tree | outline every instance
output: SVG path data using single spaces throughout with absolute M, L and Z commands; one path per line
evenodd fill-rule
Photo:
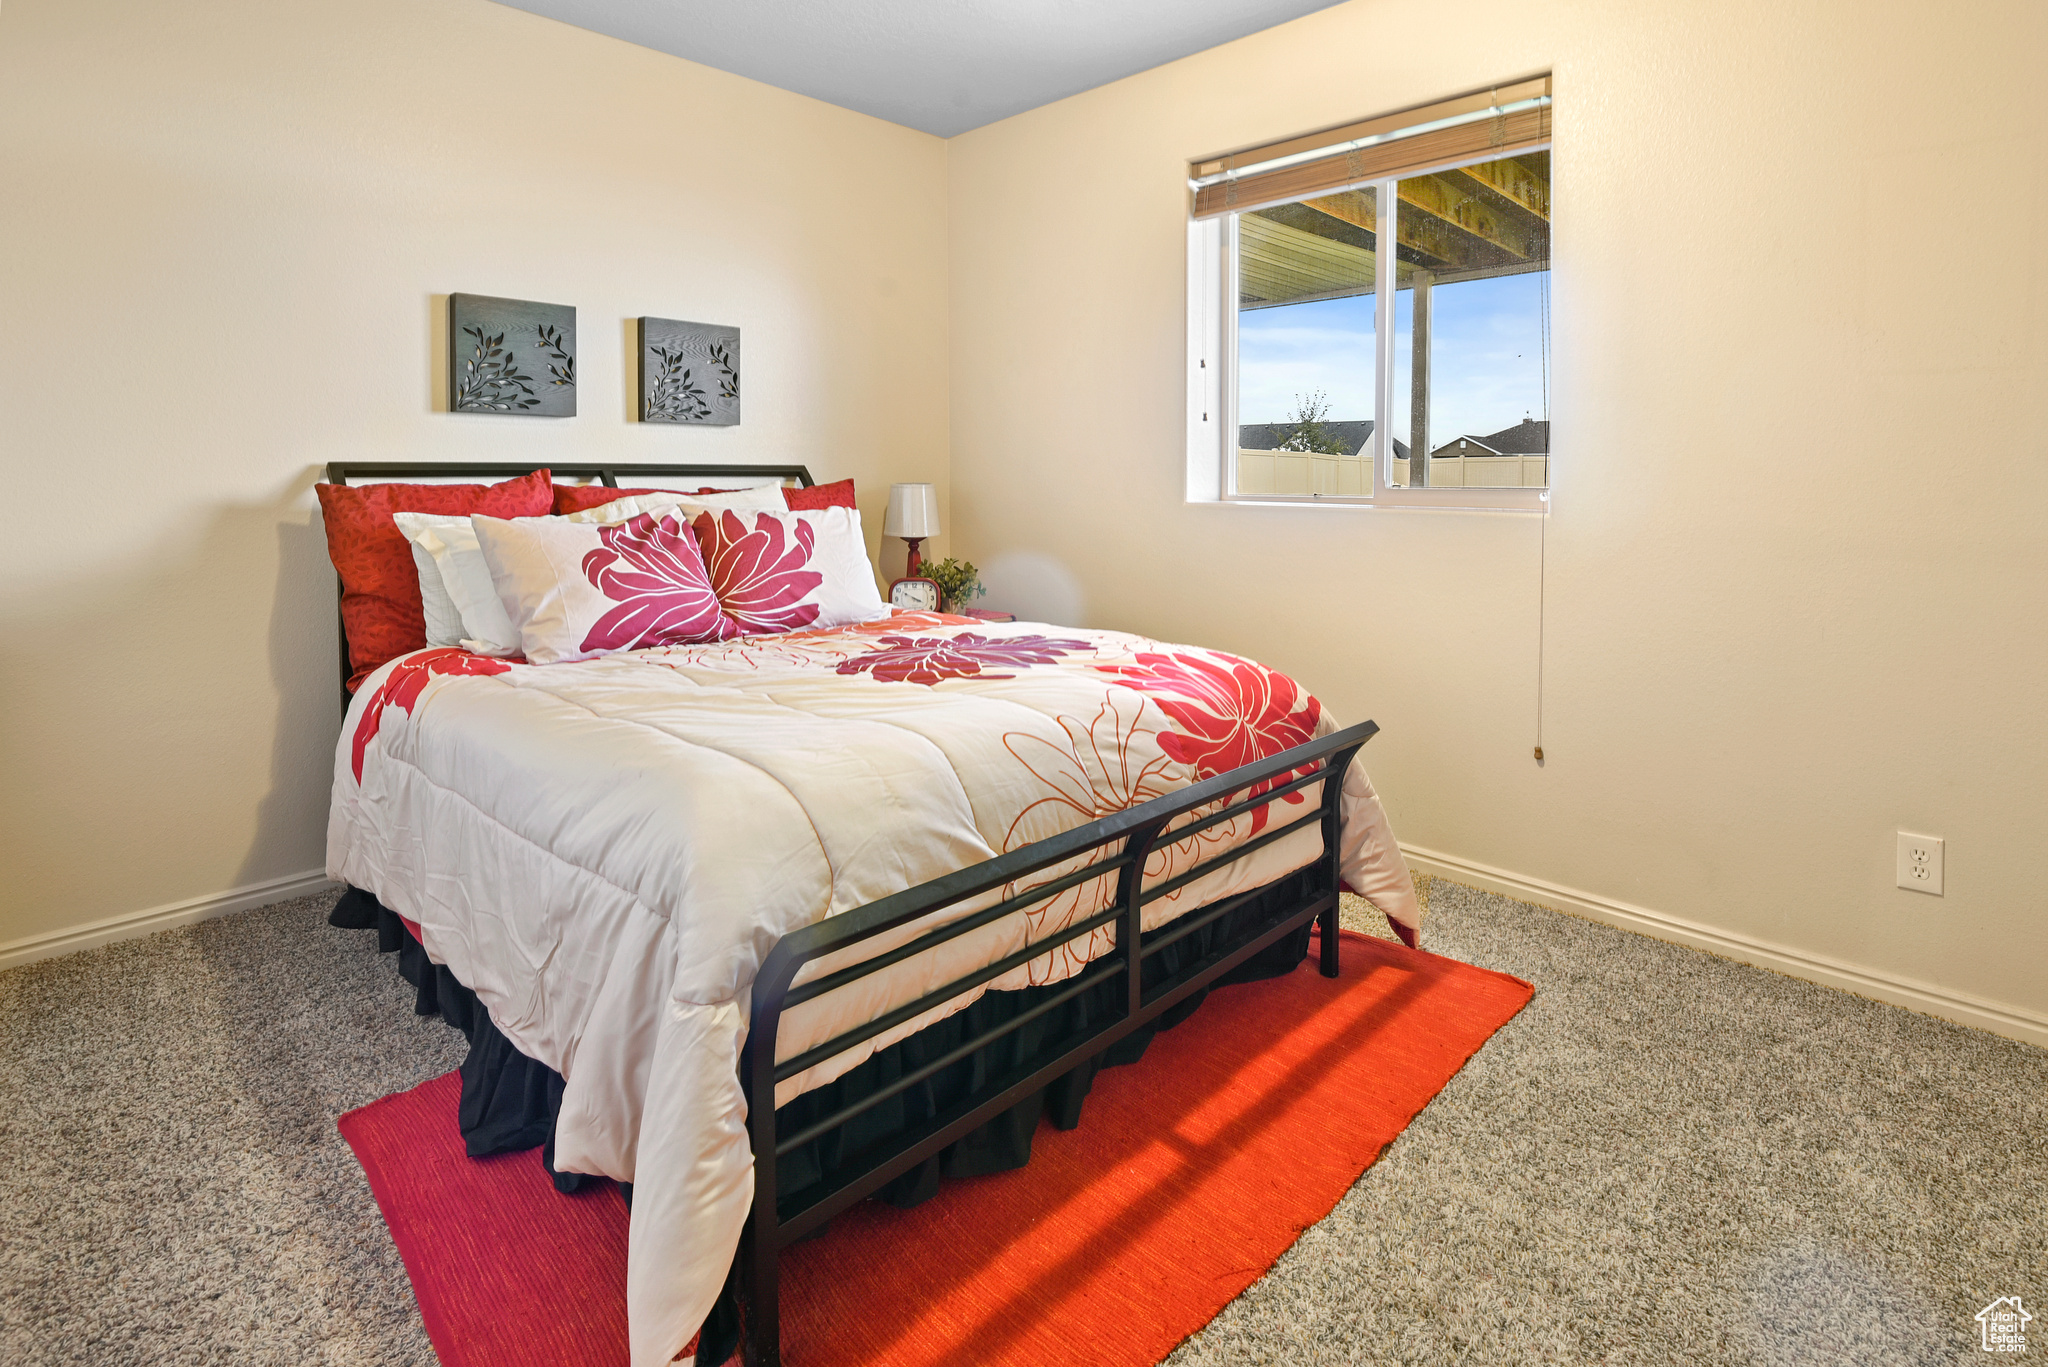
M 1347 453 L 1346 447 L 1325 421 L 1329 411 L 1327 396 L 1322 390 L 1308 396 L 1298 395 L 1296 412 L 1289 420 L 1293 429 L 1276 449 L 1288 451 L 1341 455 Z

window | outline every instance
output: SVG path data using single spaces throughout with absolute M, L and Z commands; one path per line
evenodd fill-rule
M 1539 508 L 1549 486 L 1550 86 L 1543 77 L 1191 165 L 1194 208 L 1190 246 L 1190 498 Z M 1380 271 L 1380 241 L 1393 243 L 1391 272 Z

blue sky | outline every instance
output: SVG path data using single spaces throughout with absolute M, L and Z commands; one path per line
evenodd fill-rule
M 1433 348 L 1431 446 L 1462 434 L 1486 434 L 1545 413 L 1542 388 L 1540 291 L 1546 275 L 1532 273 L 1438 286 L 1434 290 L 1435 335 Z M 1239 316 L 1240 421 L 1248 423 L 1285 421 L 1295 412 L 1298 396 L 1322 389 L 1328 396 L 1332 420 L 1372 418 L 1373 295 L 1246 311 Z M 1410 291 L 1396 294 L 1397 353 L 1395 434 L 1406 441 L 1408 429 Z

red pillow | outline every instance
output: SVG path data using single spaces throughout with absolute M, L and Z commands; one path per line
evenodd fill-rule
M 783 492 L 788 508 L 793 511 L 818 510 L 833 507 L 857 508 L 854 481 L 850 478 L 829 484 L 800 488 L 784 487 Z
M 589 510 L 623 497 L 670 491 L 632 488 L 610 488 L 600 485 L 555 485 L 553 511 L 558 516 Z M 784 487 L 783 492 L 788 508 L 793 511 L 814 510 L 832 507 L 857 508 L 853 479 L 846 479 L 832 484 L 800 488 Z M 714 488 L 701 488 L 692 492 L 701 495 L 728 491 Z
M 450 515 L 483 514 L 503 518 L 547 515 L 552 503 L 551 474 L 545 469 L 497 485 L 430 485 L 391 483 L 350 486 L 321 483 L 314 486 L 321 505 L 330 555 L 343 584 L 342 613 L 352 669 L 347 686 L 353 691 L 368 673 L 398 655 L 425 647 L 426 639 L 417 568 L 409 544 L 392 520 L 392 513 L 406 511 Z
M 559 484 L 554 486 L 552 512 L 556 515 L 565 515 L 580 512 L 603 505 L 624 497 L 672 491 L 634 488 L 613 488 L 600 485 L 571 485 Z M 717 491 L 699 490 L 698 494 Z

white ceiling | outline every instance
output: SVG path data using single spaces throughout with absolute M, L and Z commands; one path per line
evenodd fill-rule
M 1336 0 L 498 0 L 506 4 L 944 137 L 957 134 L 1325 8 Z

